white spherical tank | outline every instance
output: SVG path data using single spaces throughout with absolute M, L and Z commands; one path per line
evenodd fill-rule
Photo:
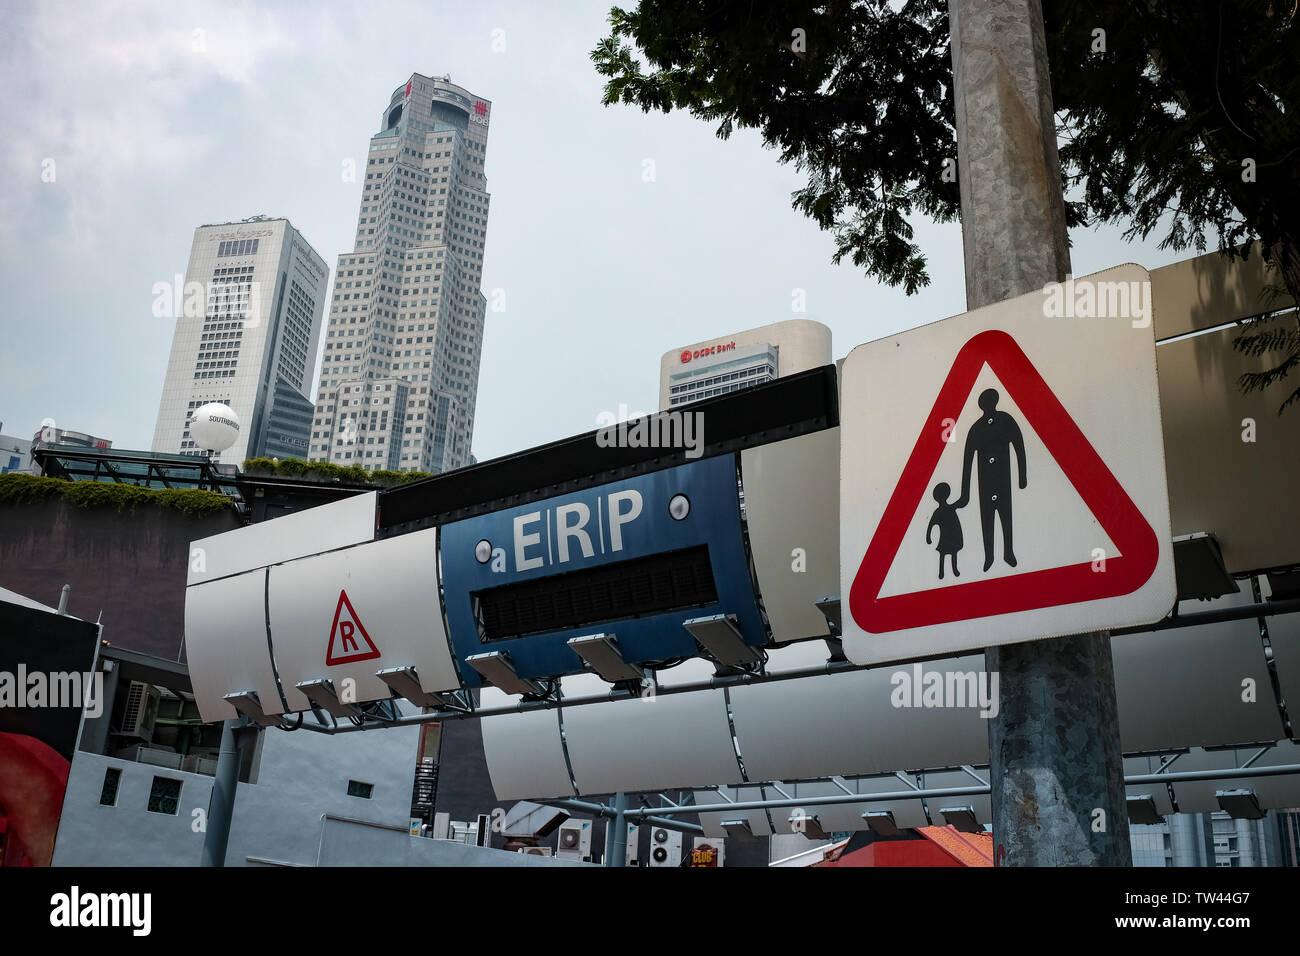
M 238 438 L 240 430 L 240 421 L 233 409 L 222 403 L 209 403 L 195 410 L 190 421 L 190 430 L 192 438 L 199 448 L 216 452 L 224 451 L 234 445 Z

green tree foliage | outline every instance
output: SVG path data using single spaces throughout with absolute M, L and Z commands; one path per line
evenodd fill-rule
M 642 0 L 634 10 L 611 9 L 611 32 L 591 53 L 597 71 L 606 78 L 603 101 L 665 112 L 679 108 L 716 125 L 720 138 L 747 127 L 808 177 L 792 204 L 835 237 L 837 263 L 847 259 L 876 279 L 912 294 L 930 282 L 925 255 L 913 239 L 915 216 L 948 223 L 960 215 L 958 183 L 949 175 L 957 154 L 946 0 L 752 0 L 736 4 L 704 0 Z M 1283 280 L 1261 312 L 1292 307 L 1300 295 L 1300 89 L 1300 22 L 1296 0 L 1193 2 L 1189 0 L 1043 0 L 1069 226 L 1121 223 L 1128 238 L 1145 238 L 1160 229 L 1161 248 L 1204 250 L 1213 236 L 1227 255 L 1246 256 L 1256 243 Z M 1300 363 L 1300 333 L 1278 337 L 1248 326 L 1233 344 L 1244 353 L 1282 358 L 1270 371 L 1243 376 L 1245 391 L 1268 387 Z M 1300 401 L 1299 387 L 1282 404 Z

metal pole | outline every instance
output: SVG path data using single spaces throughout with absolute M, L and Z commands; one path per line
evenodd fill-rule
M 702 825 L 674 820 L 662 815 L 660 808 L 642 810 L 625 810 L 625 819 L 637 819 L 641 824 L 674 830 L 695 835 L 705 835 Z M 591 813 L 604 818 L 611 818 L 614 814 L 614 810 L 604 805 L 569 799 L 550 799 L 537 801 L 545 805 Z M 695 813 L 695 808 L 690 806 L 673 809 L 674 813 Z
M 968 309 L 974 309 L 1033 291 L 1066 278 L 1070 265 L 1041 0 L 949 0 L 965 268 Z M 1091 634 L 987 649 L 986 668 L 1000 674 L 1000 710 L 989 722 L 989 732 L 995 861 L 1007 866 L 1131 865 L 1111 649 L 1107 633 Z M 1098 388 L 1105 387 L 1101 369 L 1082 370 L 1098 377 Z
M 237 724 L 242 725 L 242 719 L 224 721 L 217 768 L 211 792 L 210 801 L 205 824 L 205 833 L 200 866 L 209 867 L 224 867 L 226 852 L 238 780 L 239 754 L 235 733 Z
M 627 808 L 627 795 L 623 792 L 619 792 L 614 795 L 614 801 L 613 805 L 614 813 L 613 819 L 606 824 L 614 829 L 609 860 L 606 865 L 613 867 L 622 867 L 626 866 L 627 834 L 626 814 Z

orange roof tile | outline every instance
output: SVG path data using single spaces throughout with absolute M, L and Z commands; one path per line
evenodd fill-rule
M 989 832 L 977 833 L 968 833 L 960 831 L 951 825 L 922 827 L 917 828 L 917 832 L 938 845 L 946 852 L 965 866 L 990 867 L 994 865 L 992 836 Z

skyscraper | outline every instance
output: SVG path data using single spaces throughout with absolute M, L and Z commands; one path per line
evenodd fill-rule
M 197 227 L 186 275 L 155 286 L 154 314 L 175 319 L 172 348 L 151 450 L 159 452 L 203 454 L 188 431 L 191 414 L 208 402 L 223 402 L 235 410 L 242 424 L 237 444 L 217 456 L 221 462 L 240 464 L 246 457 L 307 457 L 313 407 L 310 392 L 327 288 L 328 266 L 287 220 L 256 216 L 241 222 Z
M 482 260 L 489 201 L 483 169 L 491 104 L 445 78 L 414 75 L 392 95 L 369 145 L 354 250 L 339 256 L 311 438 L 311 459 L 378 469 L 444 471 L 469 464 L 486 304 L 481 288 Z

